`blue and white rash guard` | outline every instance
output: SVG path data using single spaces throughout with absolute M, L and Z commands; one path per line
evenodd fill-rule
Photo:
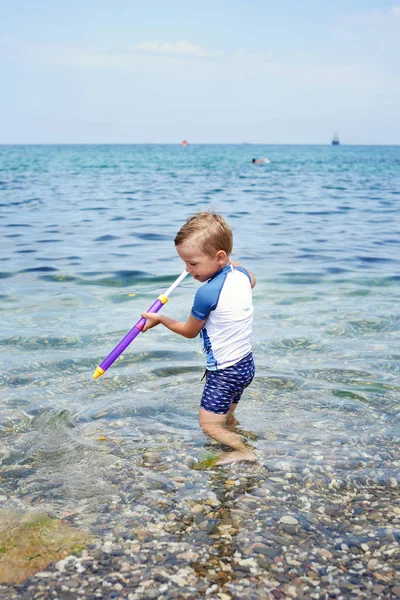
M 235 364 L 251 352 L 250 338 L 252 331 L 253 308 L 252 299 L 251 279 L 249 274 L 243 267 L 234 267 L 230 264 L 219 271 L 205 284 L 196 293 L 191 313 L 197 320 L 206 320 L 200 334 L 203 345 L 203 351 L 206 356 L 206 370 L 216 370 L 223 369 Z

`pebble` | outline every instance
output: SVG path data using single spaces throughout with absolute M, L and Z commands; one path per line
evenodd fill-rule
M 268 468 L 261 465 L 238 464 L 225 469 L 195 470 L 188 465 L 199 463 L 174 446 L 172 440 L 168 452 L 148 453 L 140 457 L 140 469 L 110 465 L 105 472 L 113 485 L 113 494 L 103 496 L 93 510 L 87 505 L 61 506 L 62 516 L 77 527 L 88 527 L 94 534 L 94 540 L 81 555 L 61 558 L 21 584 L 0 584 L 0 600 L 28 600 L 51 597 L 62 600 L 76 596 L 82 599 L 117 598 L 132 600 L 157 600 L 161 597 L 179 600 L 209 598 L 213 600 L 263 600 L 280 599 L 317 600 L 382 597 L 400 597 L 400 577 L 396 573 L 400 549 L 400 512 L 398 502 L 398 486 L 389 478 L 382 485 L 381 476 L 363 481 L 350 469 L 336 471 L 332 451 L 325 456 L 323 444 L 280 457 L 272 465 L 273 457 L 268 458 L 269 467 L 274 466 L 273 476 Z M 20 508 L 35 499 L 36 488 L 28 489 L 31 481 L 20 477 L 17 489 L 7 488 L 7 494 Z M 349 445 L 347 452 L 354 452 L 360 462 L 361 451 Z M 38 502 L 48 502 L 48 490 Z M 58 506 L 47 504 L 57 516 Z M 338 445 L 341 461 L 345 449 Z M 144 477 L 147 469 L 152 477 Z M 168 472 L 174 472 L 170 482 Z
M 367 564 L 367 568 L 370 570 L 374 570 L 378 568 L 379 568 L 379 563 L 377 559 L 375 558 L 373 558 L 369 560 Z
M 288 515 L 280 518 L 279 522 L 283 524 L 294 525 L 298 525 L 299 523 L 299 521 L 295 518 L 289 515 Z

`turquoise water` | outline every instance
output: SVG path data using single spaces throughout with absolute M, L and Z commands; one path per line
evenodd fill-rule
M 174 249 L 173 238 L 185 218 L 198 211 L 211 208 L 225 216 L 235 232 L 234 258 L 256 274 L 254 340 L 257 377 L 238 410 L 240 425 L 249 434 L 260 461 L 272 470 L 281 460 L 307 468 L 310 449 L 317 446 L 322 457 L 339 474 L 387 479 L 398 474 L 398 464 L 393 461 L 393 447 L 399 436 L 400 313 L 399 308 L 400 258 L 399 214 L 400 194 L 400 147 L 247 146 L 148 146 L 0 146 L 0 217 L 1 237 L 0 350 L 1 382 L 0 425 L 4 463 L 10 471 L 9 490 L 31 500 L 42 495 L 58 507 L 77 502 L 94 510 L 97 498 L 116 492 L 117 483 L 108 481 L 104 474 L 121 458 L 139 469 L 144 455 L 155 454 L 159 463 L 167 464 L 175 452 L 182 452 L 193 460 L 204 451 L 205 440 L 196 423 L 203 363 L 198 340 L 185 340 L 160 327 L 140 336 L 100 380 L 92 381 L 93 371 L 144 311 L 184 268 Z M 163 311 L 182 320 L 188 315 L 197 283 L 187 279 Z M 269 165 L 253 166 L 252 157 L 268 156 Z M 144 480 L 152 475 L 149 469 L 140 472 Z

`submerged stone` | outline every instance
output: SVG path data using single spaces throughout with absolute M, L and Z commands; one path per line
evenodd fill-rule
M 198 462 L 191 466 L 192 469 L 197 470 L 205 470 L 208 468 L 213 467 L 218 460 L 219 460 L 219 457 L 212 453 L 206 453 L 206 454 L 202 456 L 202 460 Z
M 20 583 L 29 577 L 39 573 L 44 574 L 46 566 L 69 555 L 81 552 L 89 541 L 89 535 L 70 526 L 57 519 L 53 519 L 44 514 L 34 512 L 26 514 L 8 510 L 0 510 L 0 583 Z

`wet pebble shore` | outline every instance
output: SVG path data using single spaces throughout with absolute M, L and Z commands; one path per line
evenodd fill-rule
M 394 476 L 384 479 L 370 473 L 370 478 L 355 477 L 353 472 L 337 474 L 321 465 L 296 468 L 296 461 L 265 460 L 261 465 L 240 464 L 217 468 L 199 469 L 194 459 L 172 454 L 165 459 L 147 457 L 142 464 L 142 470 L 151 469 L 152 475 L 140 492 L 132 485 L 125 469 L 117 468 L 109 474 L 119 485 L 119 492 L 91 514 L 72 508 L 60 512 L 59 517 L 79 527 L 87 527 L 95 539 L 82 554 L 62 559 L 20 585 L 4 584 L 0 586 L 1 600 L 126 598 L 131 600 L 171 598 L 250 599 L 295 599 L 400 598 L 400 506 L 398 482 Z M 17 505 L 16 495 L 9 494 L 8 501 Z M 399 466 L 398 457 L 392 463 L 393 470 Z

